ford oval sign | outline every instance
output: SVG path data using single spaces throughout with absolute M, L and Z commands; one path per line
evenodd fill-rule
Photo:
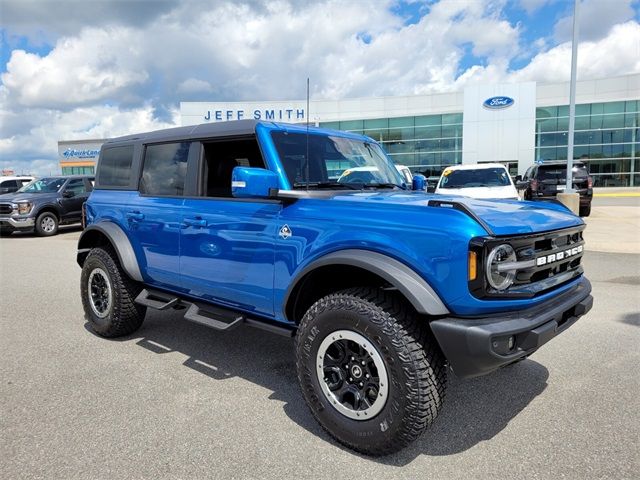
M 488 109 L 504 109 L 509 107 L 514 104 L 514 99 L 504 96 L 495 96 L 497 97 L 492 97 L 488 99 L 483 102 L 483 106 Z

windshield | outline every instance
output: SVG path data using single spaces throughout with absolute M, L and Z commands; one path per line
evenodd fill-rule
M 19 193 L 54 193 L 58 191 L 62 186 L 66 180 L 65 178 L 57 178 L 54 177 L 50 178 L 43 178 L 32 182 L 26 185 L 18 190 Z
M 316 188 L 327 186 L 338 188 L 392 187 L 397 186 L 404 188 L 403 179 L 378 144 L 336 136 L 320 135 L 313 133 L 308 134 L 308 154 L 309 162 L 307 162 L 307 135 L 297 133 L 273 132 L 272 137 L 288 179 L 293 188 L 301 188 L 305 187 Z
M 507 172 L 504 168 L 499 168 L 489 168 L 469 170 L 445 170 L 440 181 L 439 188 L 462 188 L 485 187 L 502 187 L 511 185 L 511 181 Z

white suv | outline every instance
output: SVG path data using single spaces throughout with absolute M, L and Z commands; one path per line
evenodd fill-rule
M 0 176 L 0 194 L 11 193 L 17 191 L 18 189 L 34 180 L 34 177 L 28 176 Z
M 518 192 L 505 166 L 497 163 L 484 163 L 486 164 L 460 165 L 445 168 L 439 180 L 435 193 L 439 194 L 460 195 L 476 198 L 489 199 L 519 199 Z

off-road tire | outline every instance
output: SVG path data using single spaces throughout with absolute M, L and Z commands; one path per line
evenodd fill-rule
M 135 303 L 135 299 L 143 288 L 139 283 L 132 280 L 121 267 L 117 256 L 111 248 L 93 248 L 86 258 L 81 272 L 81 295 L 85 316 L 94 331 L 99 335 L 105 337 L 118 337 L 133 333 L 142 325 L 146 312 L 146 307 Z M 92 272 L 97 269 L 107 274 L 111 291 L 111 299 L 105 311 L 106 316 L 102 318 L 93 310 L 89 292 L 89 282 Z
M 590 215 L 591 211 L 591 204 L 587 204 L 589 205 L 581 206 L 579 208 L 579 216 L 582 217 L 587 217 Z
M 301 321 L 296 338 L 296 363 L 298 378 L 304 398 L 313 415 L 323 428 L 339 442 L 352 449 L 367 455 L 378 456 L 396 452 L 415 440 L 435 419 L 444 399 L 447 377 L 444 359 L 424 320 L 418 318 L 406 301 L 396 293 L 377 288 L 363 287 L 349 289 L 324 297 L 313 304 Z M 384 408 L 372 418 L 365 420 L 354 420 L 339 412 L 322 391 L 316 363 L 320 346 L 324 339 L 338 330 L 349 330 L 358 333 L 372 343 L 382 358 L 388 375 L 389 390 Z
M 51 212 L 47 211 L 38 215 L 35 224 L 35 230 L 38 236 L 52 236 L 58 233 L 59 222 L 57 216 Z M 45 226 L 45 222 L 52 226 L 50 229 Z

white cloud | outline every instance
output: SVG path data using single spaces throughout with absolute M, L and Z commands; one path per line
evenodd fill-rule
M 211 84 L 208 82 L 203 80 L 192 78 L 188 78 L 190 79 L 185 80 L 178 85 L 178 92 L 187 94 L 196 93 L 208 93 L 213 91 Z
M 613 25 L 633 19 L 635 14 L 632 4 L 634 0 L 581 0 L 578 15 L 578 32 L 580 41 L 591 41 L 598 40 L 606 36 Z M 558 41 L 563 42 L 571 39 L 573 28 L 573 9 L 571 9 L 571 13 L 567 16 L 560 19 L 556 24 L 554 28 L 554 36 Z
M 7 65 L 7 72 L 0 77 L 4 86 L 7 90 L 9 101 L 28 107 L 64 108 L 68 106 L 91 103 L 101 100 L 115 97 L 133 86 L 144 83 L 149 77 L 146 71 L 135 68 L 137 53 L 134 46 L 139 39 L 130 30 L 122 28 L 96 29 L 84 29 L 79 36 L 60 39 L 53 50 L 44 57 L 21 50 L 14 50 Z
M 634 21 L 614 26 L 606 37 L 597 41 L 585 41 L 579 43 L 577 73 L 579 79 L 591 79 L 640 72 L 640 24 Z M 530 80 L 536 80 L 540 82 L 568 81 L 570 76 L 571 52 L 571 42 L 566 42 L 534 57 L 527 66 L 511 75 L 513 81 Z
M 8 135 L 4 131 L 0 143 L 1 168 L 11 168 L 19 172 L 27 172 L 39 174 L 59 173 L 57 154 L 57 140 L 76 140 L 114 137 L 137 132 L 149 131 L 174 126 L 179 123 L 179 112 L 176 108 L 171 112 L 173 121 L 163 122 L 154 118 L 153 106 L 148 105 L 126 111 L 114 106 L 81 107 L 64 112 L 50 109 L 28 109 L 23 111 L 23 124 L 21 130 Z M 16 114 L 1 111 L 3 122 Z
M 518 80 L 556 81 L 568 78 L 568 47 L 564 44 L 549 48 L 542 38 L 535 46 L 521 44 L 524 26 L 510 21 L 505 15 L 506 0 L 444 0 L 429 7 L 419 21 L 409 25 L 391 11 L 396 0 L 324 1 L 282 0 L 208 2 L 187 0 L 165 3 L 138 24 L 134 14 L 112 10 L 131 8 L 128 2 L 99 2 L 108 20 L 105 24 L 91 23 L 84 10 L 83 23 L 66 21 L 72 11 L 52 11 L 51 29 L 61 35 L 48 54 L 39 55 L 15 49 L 0 79 L 0 157 L 5 158 L 57 162 L 56 140 L 120 135 L 169 126 L 177 122 L 178 101 L 289 99 L 304 98 L 306 78 L 310 76 L 313 98 L 335 98 L 408 94 L 456 90 L 470 83 Z M 639 25 L 636 21 L 610 28 L 616 17 L 608 16 L 606 35 L 594 41 L 580 44 L 581 78 L 639 72 L 637 42 Z M 27 13 L 33 5 L 11 1 L 16 20 L 13 29 L 36 28 Z M 460 74 L 460 63 L 469 49 L 485 66 L 477 65 Z M 509 68 L 510 62 L 531 56 L 531 51 L 542 51 L 523 69 L 513 72 Z M 542 1 L 522 1 L 533 9 Z
M 520 0 L 519 2 L 521 6 L 525 9 L 528 14 L 532 14 L 533 13 L 554 0 Z

